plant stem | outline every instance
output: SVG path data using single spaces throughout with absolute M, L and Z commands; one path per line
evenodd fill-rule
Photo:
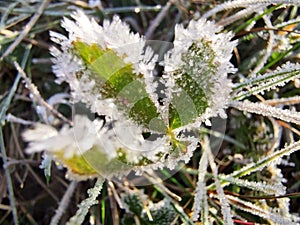
M 27 35 L 38 20 L 45 8 L 47 7 L 51 0 L 44 0 L 43 2 L 37 10 L 37 11 L 28 23 L 24 28 L 24 29 L 11 45 L 9 46 L 1 57 L 0 60 L 1 61 L 12 52 L 14 51 L 14 50 L 21 42 Z

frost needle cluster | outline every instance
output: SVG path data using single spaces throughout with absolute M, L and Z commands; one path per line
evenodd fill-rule
M 176 25 L 175 30 L 175 38 L 172 49 L 165 54 L 162 61 L 158 61 L 158 57 L 148 44 L 143 36 L 131 32 L 129 26 L 121 21 L 116 15 L 111 21 L 105 20 L 102 26 L 81 11 L 76 11 L 71 15 L 72 19 L 64 18 L 61 25 L 68 33 L 68 37 L 56 32 L 51 32 L 51 39 L 60 47 L 51 47 L 51 53 L 53 57 L 53 71 L 56 75 L 58 83 L 67 82 L 70 86 L 73 103 L 81 102 L 85 104 L 90 112 L 96 114 L 95 118 L 90 119 L 85 115 L 75 115 L 72 126 L 64 126 L 59 130 L 49 125 L 37 124 L 34 129 L 26 131 L 23 136 L 30 143 L 26 151 L 30 153 L 45 151 L 68 168 L 73 177 L 84 177 L 121 175 L 133 169 L 138 172 L 150 169 L 163 167 L 174 168 L 180 160 L 188 161 L 198 144 L 197 129 L 202 122 L 207 122 L 211 117 L 216 116 L 226 117 L 225 110 L 227 106 L 232 86 L 227 74 L 235 71 L 229 61 L 236 42 L 231 42 L 232 34 L 228 33 L 220 33 L 221 28 L 204 19 L 192 20 L 186 28 L 182 25 Z M 157 64 L 163 65 L 164 69 L 161 75 L 153 75 Z

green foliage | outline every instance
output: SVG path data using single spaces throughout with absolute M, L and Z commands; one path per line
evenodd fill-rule
M 86 67 L 91 69 L 92 73 L 90 79 L 95 79 L 96 87 L 94 91 L 102 94 L 104 98 L 115 98 L 120 109 L 129 114 L 129 117 L 135 121 L 149 128 L 148 126 L 151 120 L 158 117 L 157 109 L 156 108 L 146 92 L 145 86 L 140 79 L 143 75 L 143 74 L 138 75 L 134 74 L 132 65 L 130 63 L 126 64 L 123 59 L 118 56 L 115 52 L 109 49 L 101 49 L 97 44 L 88 45 L 80 41 L 73 42 L 76 51 L 86 64 Z
M 159 202 L 155 204 L 158 205 L 163 202 L 164 204 L 162 206 L 152 209 L 150 209 L 150 213 L 152 217 L 153 220 L 151 222 L 148 217 L 145 212 L 142 217 L 145 222 L 146 220 L 148 224 L 155 225 L 168 225 L 173 223 L 177 215 L 176 211 L 174 209 L 170 204 L 170 203 L 165 200 L 161 200 L 162 202 Z
M 182 67 L 177 71 L 176 71 L 174 76 L 177 77 L 176 83 L 183 91 L 178 94 L 174 94 L 171 106 L 170 107 L 170 127 L 173 129 L 186 125 L 194 121 L 199 116 L 203 114 L 209 105 L 209 97 L 211 94 L 211 89 L 214 82 L 212 78 L 216 72 L 216 67 L 213 62 L 215 54 L 208 44 L 203 41 L 199 43 L 193 43 L 188 50 L 188 51 L 181 56 L 183 63 Z
M 175 221 L 177 214 L 176 212 L 168 200 L 164 199 L 157 203 L 153 203 L 147 198 L 143 195 L 144 199 L 142 200 L 138 193 L 140 192 L 134 192 L 132 191 L 127 194 L 122 194 L 122 200 L 126 207 L 127 216 L 124 218 L 123 223 L 124 225 L 128 225 L 135 221 L 133 217 L 136 216 L 141 224 L 150 225 L 168 225 Z M 146 209 L 143 204 L 151 204 L 147 206 L 148 212 L 144 210 Z
M 143 208 L 143 204 L 139 196 L 135 193 L 133 193 L 126 195 L 122 195 L 122 199 L 124 203 L 125 204 L 128 211 L 135 215 L 140 216 L 141 216 Z
M 49 40 L 49 30 L 65 33 L 59 24 L 63 16 L 68 16 L 76 7 L 84 10 L 86 14 L 94 16 L 99 24 L 116 14 L 129 23 L 131 29 L 142 34 L 150 33 L 149 39 L 172 41 L 174 34 L 174 26 L 178 23 L 185 25 L 193 18 L 205 15 L 211 9 L 218 9 L 206 18 L 224 26 L 223 32 L 233 31 L 238 42 L 231 60 L 238 71 L 229 75 L 233 85 L 230 102 L 248 101 L 267 105 L 264 112 L 247 111 L 229 104 L 224 131 L 211 119 L 212 126 L 200 127 L 199 146 L 203 146 L 202 137 L 210 135 L 211 146 L 217 165 L 217 177 L 212 176 L 212 170 L 207 163 L 199 170 L 199 164 L 203 156 L 202 147 L 197 148 L 188 164 L 180 163 L 181 170 L 174 175 L 171 171 L 163 182 L 153 174 L 156 184 L 145 175 L 148 186 L 139 187 L 141 191 L 135 191 L 134 181 L 129 179 L 107 180 L 107 195 L 99 195 L 104 181 L 99 179 L 95 186 L 86 193 L 86 189 L 93 185 L 91 181 L 81 181 L 69 196 L 69 202 L 61 212 L 60 224 L 66 224 L 70 217 L 69 224 L 99 223 L 132 225 L 138 222 L 143 225 L 193 224 L 194 202 L 200 202 L 199 218 L 194 223 L 205 224 L 224 224 L 224 218 L 217 188 L 218 181 L 230 206 L 223 206 L 231 213 L 236 224 L 250 223 L 271 224 L 299 224 L 299 151 L 299 124 L 297 120 L 299 104 L 299 23 L 299 4 L 296 0 L 286 1 L 258 1 L 178 1 L 101 1 L 102 6 L 92 7 L 84 1 L 53 1 L 42 11 L 41 16 L 14 50 L 0 61 L 0 143 L 2 164 L 0 173 L 2 196 L 0 193 L 0 224 L 49 224 L 59 202 L 69 186 L 69 180 L 65 178 L 65 170 L 60 166 L 51 168 L 51 161 L 43 160 L 44 175 L 40 168 L 43 154 L 29 155 L 24 153 L 27 144 L 20 139 L 21 132 L 37 121 L 49 124 L 58 129 L 68 123 L 46 108 L 44 118 L 40 113 L 44 105 L 34 99 L 34 93 L 20 82 L 21 76 L 14 66 L 13 61 L 20 62 L 22 68 L 45 99 L 60 93 L 69 93 L 70 89 L 66 84 L 58 85 L 52 72 L 49 48 L 54 43 Z M 189 150 L 186 141 L 178 141 L 177 130 L 193 121 L 209 107 L 211 88 L 215 81 L 209 78 L 218 72 L 211 60 L 216 54 L 203 39 L 200 45 L 193 43 L 182 57 L 184 65 L 173 73 L 176 78 L 175 86 L 183 91 L 174 97 L 168 108 L 168 119 L 163 121 L 159 116 L 155 106 L 146 90 L 143 74 L 134 74 L 132 63 L 127 63 L 111 49 L 102 49 L 96 44 L 88 45 L 79 40 L 72 42 L 73 52 L 91 72 L 88 78 L 96 80 L 95 92 L 107 99 L 114 98 L 120 110 L 139 125 L 150 130 L 144 133 L 145 139 L 157 132 L 169 135 L 174 158 Z M 4 53 L 26 27 L 44 1 L 14 1 L 0 1 L 0 56 Z M 87 174 L 93 176 L 99 173 L 125 171 L 135 166 L 143 166 L 153 163 L 144 157 L 136 165 L 127 165 L 124 149 L 118 149 L 118 160 L 110 160 L 104 154 L 91 150 L 80 156 L 75 156 L 64 163 L 74 168 L 80 167 Z M 291 122 L 287 116 L 273 118 L 272 113 L 281 112 L 280 108 L 297 118 Z M 70 119 L 71 113 L 56 105 L 52 107 Z M 160 79 L 163 72 L 155 67 L 155 71 Z M 196 189 L 202 199 L 195 199 Z M 198 188 L 199 177 L 203 188 Z M 79 72 L 76 76 L 80 78 L 84 75 Z M 75 215 L 77 204 L 80 208 Z M 169 120 L 169 128 L 164 122 Z M 161 160 L 167 156 L 162 154 Z

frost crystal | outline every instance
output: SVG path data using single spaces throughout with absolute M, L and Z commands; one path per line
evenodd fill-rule
M 50 126 L 41 124 L 36 124 L 35 128 L 27 130 L 23 133 L 23 137 L 26 141 L 30 141 L 28 148 L 25 150 L 29 153 L 45 151 L 50 154 L 54 155 L 56 159 L 68 167 L 71 178 L 76 178 L 76 175 L 83 173 L 88 176 L 94 176 L 98 173 L 105 176 L 109 176 L 113 173 L 120 173 L 125 174 L 127 170 L 134 166 L 138 166 L 146 165 L 151 162 L 159 161 L 160 155 L 168 152 L 169 148 L 166 138 L 162 137 L 152 141 L 148 141 L 143 139 L 140 129 L 136 126 L 128 121 L 114 122 L 114 129 L 109 128 L 110 125 L 104 125 L 102 121 L 97 119 L 90 121 L 86 116 L 76 115 L 74 121 L 74 127 L 64 126 L 59 132 Z
M 46 150 L 50 152 L 54 152 L 63 151 L 63 157 L 68 159 L 76 155 L 82 154 L 88 150 L 92 148 L 92 146 L 97 144 L 97 133 L 99 136 L 100 129 L 99 129 L 102 125 L 101 123 L 96 125 L 97 124 L 91 122 L 88 118 L 81 116 L 76 116 L 74 122 L 74 127 L 70 128 L 68 126 L 64 126 L 60 131 L 56 131 L 53 127 L 41 124 L 36 124 L 35 129 L 29 130 L 23 133 L 23 138 L 27 141 L 31 142 L 26 150 L 28 153 L 39 152 Z
M 174 48 L 166 55 L 164 60 L 166 85 L 170 96 L 173 99 L 171 103 L 178 110 L 177 102 L 185 101 L 184 105 L 189 111 L 184 114 L 186 118 L 181 118 L 181 125 L 185 125 L 190 122 L 195 121 L 195 117 L 206 118 L 219 115 L 224 118 L 226 117 L 224 110 L 227 106 L 228 101 L 231 90 L 231 81 L 227 78 L 227 74 L 235 71 L 229 61 L 235 42 L 231 42 L 232 34 L 219 33 L 221 28 L 211 22 L 201 19 L 197 21 L 192 20 L 185 29 L 182 25 L 175 26 L 175 33 Z
M 294 225 L 299 224 L 292 220 L 295 218 L 293 218 L 287 217 L 285 215 L 281 215 L 277 213 L 279 212 L 270 212 L 261 207 L 250 202 L 249 202 L 242 200 L 239 198 L 232 196 L 229 195 L 228 198 L 231 203 L 232 204 L 233 204 L 235 208 L 242 210 L 246 212 L 249 212 L 262 218 L 264 218 L 274 222 L 276 224 L 289 224 Z
M 69 169 L 69 175 L 74 178 L 81 175 L 90 177 L 100 173 L 103 176 L 121 175 L 132 169 L 138 173 L 166 166 L 173 170 L 181 160 L 188 162 L 198 145 L 198 135 L 196 130 L 202 122 L 209 122 L 209 118 L 213 116 L 227 117 L 224 110 L 227 106 L 227 102 L 231 91 L 231 83 L 226 75 L 235 71 L 229 61 L 235 42 L 231 42 L 232 34 L 220 34 L 221 28 L 212 23 L 202 19 L 195 21 L 191 21 L 186 29 L 181 25 L 176 25 L 175 32 L 174 48 L 165 55 L 163 62 L 158 62 L 158 57 L 146 43 L 145 38 L 130 31 L 129 26 L 121 21 L 119 17 L 115 16 L 112 21 L 104 20 L 101 27 L 94 19 L 90 19 L 81 11 L 77 11 L 71 14 L 72 19 L 64 18 L 61 25 L 68 33 L 68 37 L 54 32 L 50 33 L 52 41 L 59 45 L 59 49 L 53 46 L 50 51 L 53 56 L 53 72 L 57 75 L 57 83 L 66 82 L 70 85 L 73 102 L 81 102 L 87 105 L 89 111 L 106 119 L 102 120 L 96 119 L 92 121 L 85 116 L 75 115 L 73 127 L 65 126 L 59 131 L 48 125 L 37 124 L 34 129 L 26 131 L 23 136 L 26 141 L 30 142 L 26 152 L 32 153 L 45 150 Z M 153 75 L 154 69 L 157 62 L 164 66 L 163 77 Z
M 80 203 L 79 208 L 76 213 L 66 224 L 69 225 L 79 225 L 83 223 L 84 221 L 85 216 L 87 215 L 90 207 L 98 203 L 97 198 L 100 194 L 103 186 L 104 181 L 102 178 L 98 178 L 96 182 L 94 187 L 88 190 L 88 198 L 87 198 Z
M 239 100 L 248 96 L 260 93 L 264 93 L 265 91 L 269 91 L 276 88 L 280 86 L 283 86 L 288 82 L 292 80 L 298 79 L 300 76 L 300 64 L 298 63 L 293 63 L 287 62 L 287 63 L 277 68 L 273 71 L 269 73 L 267 73 L 263 75 L 258 75 L 254 78 L 249 79 L 246 81 L 237 85 L 235 88 L 235 93 L 232 94 L 234 99 Z
M 205 176 L 207 171 L 208 161 L 207 151 L 204 151 L 200 160 L 199 164 L 198 173 L 199 171 L 198 176 L 197 186 L 195 192 L 195 200 L 193 208 L 194 208 L 193 217 L 193 221 L 197 221 L 199 216 L 198 214 L 202 211 L 202 222 L 206 222 L 204 221 L 208 219 L 208 213 L 207 192 L 205 181 Z
M 119 91 L 140 75 L 149 77 L 149 73 L 152 73 L 155 64 L 152 61 L 157 59 L 153 55 L 153 51 L 145 48 L 145 40 L 140 35 L 130 32 L 129 26 L 121 21 L 116 15 L 111 22 L 105 20 L 102 26 L 98 25 L 94 19 L 90 19 L 81 11 L 77 11 L 71 15 L 75 21 L 65 18 L 61 24 L 69 33 L 68 38 L 60 34 L 53 32 L 50 33 L 52 40 L 61 46 L 61 51 L 55 47 L 51 48 L 51 53 L 54 57 L 53 61 L 54 63 L 53 70 L 58 78 L 57 82 L 65 81 L 69 83 L 75 101 L 81 101 L 89 105 L 93 111 L 101 115 L 113 114 L 114 105 L 112 97 L 116 97 Z M 114 83 L 115 79 L 120 77 L 121 73 L 126 73 L 119 84 Z

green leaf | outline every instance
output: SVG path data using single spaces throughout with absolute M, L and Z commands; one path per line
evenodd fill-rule
M 118 158 L 108 159 L 106 153 L 96 147 L 94 147 L 81 155 L 75 155 L 72 157 L 67 159 L 63 157 L 63 152 L 57 152 L 55 155 L 60 161 L 64 163 L 67 167 L 73 174 L 89 176 L 99 175 L 99 174 L 105 177 L 114 173 L 117 173 L 121 171 L 129 170 L 132 166 L 127 164 L 123 161 Z
M 132 119 L 140 125 L 149 128 L 149 123 L 154 119 L 159 119 L 159 115 L 155 106 L 151 99 L 149 97 L 147 93 L 142 79 L 143 75 L 138 73 L 138 75 L 133 72 L 133 66 L 129 63 L 125 63 L 122 57 L 118 56 L 115 51 L 108 49 L 101 49 L 98 45 L 94 44 L 89 45 L 80 41 L 73 42 L 73 44 L 78 56 L 82 59 L 91 73 L 90 79 L 94 80 L 96 84 L 96 92 L 99 92 L 105 98 L 114 98 L 118 109 L 124 112 L 128 117 Z
M 215 53 L 211 48 L 209 44 L 202 40 L 191 45 L 187 52 L 183 54 L 182 59 L 183 63 L 180 69 L 175 72 L 176 82 L 177 87 L 182 91 L 174 93 L 170 108 L 170 127 L 173 129 L 186 125 L 194 121 L 199 116 L 204 113 L 209 104 L 210 97 L 214 83 L 214 77 L 217 70 L 214 64 Z
M 152 119 L 157 118 L 158 116 L 158 114 L 156 108 L 151 100 L 147 97 L 145 98 L 144 98 L 135 103 L 133 107 L 131 108 L 129 116 L 131 118 L 139 123 L 144 125 L 148 128 L 150 128 L 149 125 Z
M 174 129 L 179 127 L 181 126 L 181 122 L 179 114 L 175 108 L 174 104 L 171 104 L 169 108 L 169 123 L 170 128 Z
M 97 44 L 95 44 L 87 45 L 87 44 L 80 41 L 76 41 L 72 43 L 79 54 L 86 64 L 90 65 L 91 64 L 102 55 L 103 55 L 104 51 L 99 48 Z

